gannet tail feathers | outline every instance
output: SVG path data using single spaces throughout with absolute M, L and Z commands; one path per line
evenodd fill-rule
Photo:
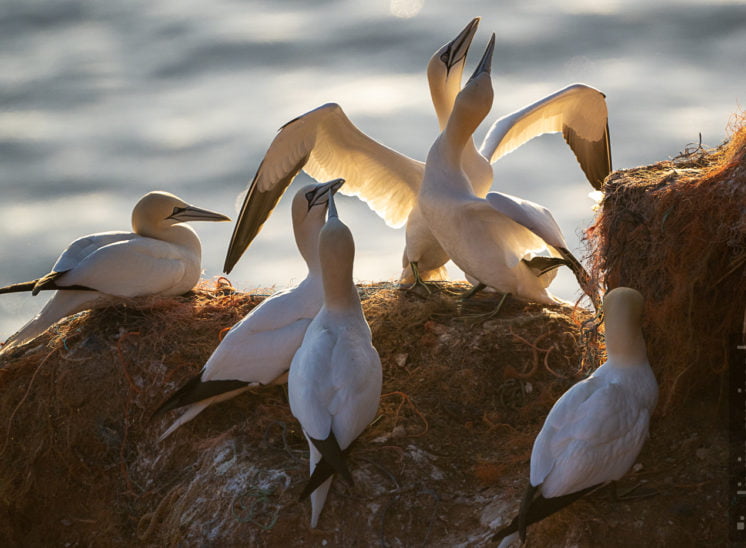
M 65 317 L 87 309 L 92 308 L 93 301 L 106 299 L 100 293 L 89 291 L 66 291 L 56 293 L 38 314 L 18 331 L 9 337 L 0 351 L 2 353 L 27 342 L 44 332 L 48 328 L 61 319 Z
M 333 468 L 334 472 L 339 474 L 352 485 L 354 482 L 352 476 L 347 466 L 343 452 L 339 445 L 333 431 L 330 434 L 325 440 L 316 439 L 309 436 L 309 439 L 322 455 L 322 461 L 326 461 Z
M 334 474 L 334 469 L 328 461 L 322 457 L 320 461 L 316 465 L 312 474 L 305 486 L 303 491 L 299 497 L 299 501 L 303 501 L 312 493 Z
M 526 528 L 532 524 L 538 522 L 564 508 L 583 496 L 600 487 L 597 485 L 576 492 L 561 496 L 547 499 L 540 495 L 535 495 L 539 487 L 529 486 L 526 492 L 519 511 L 519 515 L 511 521 L 511 523 L 496 533 L 492 538 L 493 542 L 499 541 L 513 533 L 518 532 L 522 542 L 526 539 Z

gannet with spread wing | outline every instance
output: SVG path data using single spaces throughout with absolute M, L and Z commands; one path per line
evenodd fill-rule
M 548 258 L 536 257 L 539 253 L 549 251 L 563 261 L 583 271 L 578 261 L 564 258 L 565 253 L 571 257 L 561 232 L 549 211 L 538 204 L 499 193 L 488 193 L 483 199 L 475 194 L 469 178 L 462 167 L 462 157 L 474 131 L 490 110 L 493 98 L 490 68 L 494 46 L 494 34 L 473 76 L 458 95 L 448 123 L 431 148 L 428 156 L 424 178 L 418 197 L 418 204 L 431 231 L 454 262 L 471 278 L 480 283 L 517 298 L 550 304 L 558 301 L 546 290 L 554 272 L 545 273 Z M 417 262 L 416 249 L 408 244 L 409 260 Z
M 288 393 L 292 413 L 299 420 L 309 444 L 311 476 L 300 498 L 310 495 L 312 508 L 311 527 L 316 527 L 334 475 L 340 474 L 351 483 L 353 479 L 345 462 L 344 451 L 375 417 L 378 407 L 382 383 L 382 366 L 377 352 L 372 345 L 370 329 L 363 314 L 359 297 L 352 276 L 354 253 L 354 241 L 348 228 L 339 220 L 332 197 L 330 199 L 329 216 L 319 238 L 319 251 L 323 281 L 324 304 L 307 329 L 303 342 L 292 360 L 288 382 Z
M 359 196 L 393 228 L 406 224 L 407 248 L 404 252 L 402 283 L 410 283 L 415 268 L 423 280 L 445 279 L 445 266 L 449 258 L 432 234 L 423 218 L 416 199 L 424 172 L 424 164 L 401 154 L 368 137 L 352 124 L 338 104 L 330 103 L 299 116 L 282 127 L 270 146 L 248 190 L 231 241 L 224 267 L 229 272 L 256 235 L 287 187 L 301 169 L 318 180 L 341 175 L 348 181 L 343 192 Z M 597 189 L 611 169 L 606 103 L 603 93 L 583 84 L 573 84 L 498 120 L 488 133 L 479 152 L 471 139 L 463 151 L 463 167 L 477 196 L 484 197 L 492 185 L 492 169 L 490 164 L 534 137 L 549 132 L 562 132 L 592 185 Z M 438 50 L 428 62 L 427 73 L 431 96 L 440 127 L 444 128 L 460 87 L 465 57 L 479 21 L 476 17 L 456 38 Z M 412 264 L 409 256 L 417 258 Z
M 149 295 L 181 295 L 192 289 L 198 281 L 201 273 L 201 247 L 199 238 L 193 229 L 184 223 L 188 221 L 230 221 L 227 216 L 190 205 L 174 195 L 166 192 L 154 191 L 143 196 L 134 207 L 132 214 L 132 232 L 117 231 L 93 234 L 75 240 L 59 257 L 49 273 L 39 279 L 0 288 L 0 293 L 28 291 L 35 295 L 44 290 L 56 290 L 55 294 L 43 308 L 40 313 L 7 340 L 0 352 L 6 351 L 34 338 L 63 317 L 103 304 L 112 302 L 112 297 L 133 297 Z
M 607 359 L 590 377 L 575 384 L 555 403 L 534 443 L 530 466 L 530 483 L 521 505 L 518 517 L 494 536 L 493 541 L 504 539 L 501 546 L 509 544 L 516 533 L 525 541 L 527 526 L 544 518 L 605 483 L 618 480 L 632 467 L 648 435 L 649 422 L 657 401 L 658 385 L 649 363 L 641 328 L 643 297 L 637 290 L 619 286 L 605 296 L 603 305 Z
M 214 351 L 198 375 L 191 379 L 156 410 L 154 416 L 176 408 L 187 406 L 185 411 L 159 438 L 163 440 L 179 427 L 192 419 L 213 403 L 230 399 L 254 385 L 284 382 L 292 359 L 302 341 L 308 326 L 321 307 L 323 300 L 323 292 L 318 247 L 319 233 L 324 225 L 329 195 L 335 193 L 345 181 L 338 179 L 322 184 L 308 185 L 298 190 L 293 200 L 291 211 L 293 229 L 298 248 L 308 267 L 307 277 L 296 286 L 276 293 L 259 304 L 245 317 L 232 327 Z

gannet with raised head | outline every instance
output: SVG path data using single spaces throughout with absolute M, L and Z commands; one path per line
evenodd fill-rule
M 357 290 L 353 282 L 354 241 L 348 228 L 338 218 L 333 198 L 330 196 L 329 217 L 319 237 L 319 252 L 323 282 L 324 304 L 309 326 L 302 343 L 292 361 L 289 374 L 288 393 L 292 413 L 299 420 L 309 444 L 310 458 L 310 478 L 302 494 L 301 500 L 310 495 L 312 508 L 311 527 L 315 528 L 324 505 L 334 474 L 340 474 L 351 483 L 352 477 L 346 464 L 343 452 L 374 418 L 378 407 L 382 383 L 382 369 L 378 353 L 372 345 L 371 332 L 363 314 Z
M 49 273 L 39 279 L 0 288 L 0 293 L 29 291 L 34 295 L 43 290 L 57 290 L 56 294 L 49 300 L 40 313 L 7 340 L 1 351 L 6 351 L 35 337 L 63 317 L 110 302 L 113 297 L 135 297 L 149 295 L 181 295 L 192 289 L 198 281 L 201 273 L 201 247 L 199 238 L 193 229 L 184 223 L 188 221 L 230 221 L 227 216 L 190 205 L 174 195 L 163 191 L 154 191 L 143 196 L 134 207 L 132 214 L 132 232 L 117 231 L 93 234 L 75 240 L 59 257 Z
M 533 446 L 530 467 L 530 483 L 520 507 L 519 516 L 495 535 L 494 540 L 504 539 L 504 546 L 512 542 L 515 532 L 525 541 L 527 526 L 557 511 L 600 485 L 618 480 L 632 467 L 648 435 L 650 417 L 657 402 L 658 386 L 648 360 L 641 328 L 643 297 L 637 290 L 619 286 L 605 296 L 603 308 L 604 315 L 607 361 L 586 379 L 572 386 L 553 406 Z
M 494 42 L 494 34 L 474 74 L 458 95 L 451 115 L 445 129 L 437 138 L 429 152 L 423 182 L 418 197 L 418 204 L 432 232 L 453 261 L 472 279 L 506 294 L 511 294 L 518 298 L 549 304 L 559 302 L 546 290 L 553 277 L 554 271 L 545 272 L 548 259 L 536 255 L 548 251 L 581 272 L 583 268 L 577 260 L 569 261 L 564 256 L 571 257 L 562 233 L 548 210 L 537 204 L 499 193 L 488 193 L 483 199 L 475 195 L 470 180 L 462 168 L 461 159 L 474 131 L 490 110 L 493 97 L 490 71 Z M 415 248 L 408 243 L 409 260 L 414 263 L 419 261 Z
M 188 406 L 184 412 L 159 438 L 163 440 L 179 427 L 195 417 L 211 404 L 229 399 L 243 392 L 253 385 L 262 385 L 285 382 L 291 361 L 302 341 L 308 326 L 321 307 L 323 300 L 321 270 L 318 252 L 319 233 L 324 225 L 329 195 L 335 193 L 345 181 L 338 179 L 322 184 L 308 185 L 298 190 L 293 200 L 291 211 L 293 228 L 297 246 L 308 267 L 307 277 L 296 286 L 276 293 L 262 302 L 232 328 L 216 348 L 198 375 L 191 379 L 155 411 L 154 416 L 179 407 Z
M 281 128 L 268 149 L 248 189 L 231 240 L 224 267 L 225 272 L 229 272 L 257 234 L 286 189 L 301 169 L 318 181 L 341 175 L 346 181 L 343 193 L 360 197 L 393 228 L 409 223 L 410 238 L 427 251 L 420 265 L 420 275 L 425 279 L 445 279 L 446 273 L 444 266 L 448 259 L 422 219 L 413 211 L 425 164 L 394 151 L 363 133 L 352 123 L 338 104 L 329 102 L 290 121 Z M 460 86 L 467 53 L 480 19 L 475 17 L 455 38 L 437 50 L 428 63 L 427 74 L 432 100 L 440 127 L 445 125 Z
M 401 283 L 413 282 L 415 269 L 423 280 L 446 279 L 445 264 L 449 258 L 430 231 L 418 207 L 416 198 L 424 172 L 424 164 L 399 153 L 370 138 L 353 125 L 338 104 L 329 103 L 302 115 L 284 125 L 271 144 L 248 190 L 231 241 L 224 268 L 228 273 L 256 235 L 287 187 L 301 169 L 318 181 L 339 174 L 348 180 L 343 192 L 359 196 L 392 227 L 399 227 L 406 223 L 407 245 L 415 249 L 404 251 Z M 574 84 L 498 120 L 488 134 L 478 152 L 472 140 L 467 143 L 462 158 L 463 167 L 477 196 L 484 197 L 492 183 L 492 162 L 542 133 L 561 131 L 592 185 L 597 189 L 611 169 L 606 105 L 603 93 L 583 84 Z M 439 49 L 428 62 L 427 74 L 432 100 L 441 130 L 445 127 L 459 89 L 466 55 L 479 21 L 476 17 L 456 38 Z M 417 264 L 410 264 L 409 255 L 417 257 Z

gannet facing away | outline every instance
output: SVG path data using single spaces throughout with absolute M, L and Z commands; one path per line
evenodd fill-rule
M 409 222 L 410 238 L 425 250 L 419 269 L 423 279 L 446 279 L 444 264 L 449 260 L 422 219 L 412 212 L 424 171 L 424 163 L 405 156 L 368 137 L 352 123 L 338 104 L 328 103 L 302 115 L 283 125 L 269 147 L 248 189 L 231 240 L 224 267 L 228 274 L 259 231 L 286 189 L 301 169 L 315 179 L 320 181 L 339 176 L 346 180 L 342 193 L 358 196 L 364 201 L 392 227 L 400 227 Z M 475 18 L 451 41 L 440 48 L 429 61 L 427 71 L 432 100 L 441 128 L 446 124 L 455 97 L 459 90 L 467 53 L 480 19 Z
M 568 260 L 564 256 L 571 257 L 562 233 L 548 210 L 537 204 L 500 193 L 488 193 L 483 199 L 475 195 L 470 181 L 462 166 L 462 157 L 474 131 L 490 110 L 493 96 L 490 74 L 490 67 L 494 45 L 494 34 L 473 76 L 458 95 L 452 112 L 446 127 L 433 144 L 428 155 L 425 173 L 418 197 L 418 204 L 432 232 L 453 261 L 472 279 L 506 294 L 511 294 L 521 299 L 549 304 L 558 302 L 546 289 L 555 272 L 543 272 L 548 259 L 540 260 L 537 267 L 535 258 L 539 253 L 548 251 L 573 268 L 583 268 L 577 260 Z M 414 247 L 408 245 L 409 259 L 413 264 L 420 260 Z
M 297 286 L 276 293 L 258 305 L 229 331 L 212 354 L 198 375 L 191 379 L 156 410 L 154 416 L 179 407 L 188 406 L 184 413 L 160 436 L 161 441 L 183 424 L 189 421 L 213 403 L 230 399 L 254 385 L 284 382 L 292 359 L 302 341 L 308 326 L 321 307 L 323 300 L 323 294 L 318 247 L 319 233 L 324 225 L 329 195 L 335 193 L 345 180 L 338 179 L 322 184 L 308 185 L 298 190 L 293 200 L 291 211 L 293 228 L 297 246 L 308 267 L 307 277 Z
M 311 476 L 301 496 L 301 500 L 310 494 L 312 508 L 311 527 L 315 528 L 324 505 L 334 474 L 340 474 L 352 483 L 352 478 L 346 464 L 343 452 L 374 418 L 378 407 L 382 383 L 381 362 L 371 340 L 371 332 L 363 314 L 358 294 L 352 278 L 354 243 L 349 229 L 339 220 L 332 198 L 330 198 L 329 217 L 319 237 L 319 252 L 323 282 L 324 304 L 307 329 L 303 342 L 292 360 L 288 382 L 288 393 L 292 413 L 299 420 L 309 444 Z
M 0 288 L 0 293 L 29 291 L 34 295 L 43 290 L 58 290 L 39 314 L 8 339 L 1 352 L 17 346 L 35 337 L 61 318 L 111 301 L 112 297 L 133 297 L 149 295 L 181 295 L 192 289 L 198 281 L 201 273 L 201 244 L 196 232 L 184 222 L 190 221 L 230 221 L 227 216 L 190 205 L 174 195 L 163 191 L 154 191 L 143 196 L 134 207 L 132 214 L 132 232 L 107 232 L 88 235 L 73 242 L 59 257 L 49 273 L 39 279 Z
M 533 446 L 530 468 L 530 484 L 520 508 L 519 516 L 509 525 L 497 533 L 493 540 L 499 540 L 518 531 L 524 541 L 526 527 L 555 512 L 600 485 L 620 479 L 633 465 L 648 435 L 649 421 L 657 401 L 658 387 L 647 357 L 646 348 L 640 325 L 643 308 L 643 296 L 634 289 L 619 287 L 609 292 L 605 297 L 603 306 L 606 338 L 607 361 L 590 376 L 571 387 L 553 406 Z

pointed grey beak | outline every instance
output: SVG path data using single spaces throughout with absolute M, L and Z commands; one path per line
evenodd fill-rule
M 334 192 L 330 192 L 328 202 L 328 219 L 334 218 L 338 218 L 338 214 L 334 200 Z
M 477 67 L 470 79 L 471 80 L 483 73 L 490 74 L 495 41 L 495 34 L 493 33 L 485 51 L 482 58 L 477 66 Z
M 465 59 L 481 18 L 476 16 L 459 34 L 459 35 L 446 45 L 446 50 L 440 58 L 446 66 L 448 73 L 454 65 Z
M 313 206 L 326 203 L 331 196 L 344 184 L 345 180 L 340 178 L 321 184 L 305 195 L 308 202 L 308 209 L 310 210 Z
M 220 213 L 205 209 L 200 208 L 189 205 L 182 208 L 175 208 L 172 214 L 166 219 L 172 219 L 179 222 L 196 221 L 230 221 L 230 218 Z

